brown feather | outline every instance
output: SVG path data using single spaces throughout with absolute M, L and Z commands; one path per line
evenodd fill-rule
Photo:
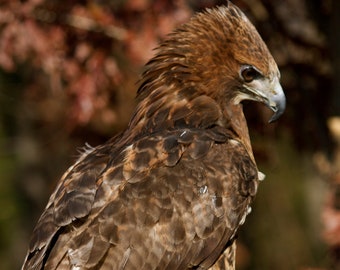
M 242 89 L 239 73 L 240 64 L 253 64 L 266 76 L 278 73 L 277 66 L 254 27 L 237 7 L 228 2 L 228 7 L 219 7 L 197 15 L 192 20 L 175 31 L 160 46 L 156 55 L 147 65 L 138 92 L 138 104 L 127 129 L 122 133 L 105 144 L 86 151 L 61 179 L 34 231 L 30 248 L 22 269 L 209 269 L 235 269 L 235 235 L 257 190 L 258 174 L 250 143 L 247 126 L 242 110 L 242 105 L 233 100 Z

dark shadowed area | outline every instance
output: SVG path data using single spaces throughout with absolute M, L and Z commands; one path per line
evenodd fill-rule
M 33 228 L 58 180 L 66 169 L 75 161 L 85 143 L 95 146 L 108 140 L 127 125 L 134 107 L 138 79 L 144 65 L 153 54 L 152 49 L 178 25 L 187 21 L 194 12 L 226 2 L 217 0 L 140 0 L 78 1 L 14 0 L 0 2 L 0 252 L 1 270 L 18 269 L 22 264 Z M 267 176 L 260 186 L 252 211 L 238 235 L 237 269 L 338 269 L 340 265 L 340 80 L 336 75 L 340 73 L 340 37 L 339 28 L 340 1 L 294 0 L 234 0 L 255 25 L 272 53 L 281 71 L 281 82 L 287 97 L 286 113 L 276 123 L 268 124 L 271 112 L 263 106 L 249 102 L 244 106 L 258 168 Z

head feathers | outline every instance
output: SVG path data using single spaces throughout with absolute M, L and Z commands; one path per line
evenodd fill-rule
M 177 114 L 177 120 L 181 119 L 182 125 L 195 126 L 188 120 L 193 118 L 188 114 L 195 114 L 200 115 L 201 113 L 193 112 L 191 108 L 196 107 L 191 103 L 200 96 L 208 96 L 214 101 L 210 104 L 216 108 L 210 110 L 215 112 L 220 111 L 216 115 L 222 116 L 225 108 L 246 96 L 244 93 L 240 94 L 244 89 L 244 82 L 240 76 L 240 71 L 243 65 L 253 66 L 265 78 L 271 81 L 273 77 L 278 76 L 279 72 L 276 64 L 267 47 L 254 27 L 241 10 L 229 2 L 227 6 L 222 6 L 207 10 L 194 16 L 189 22 L 181 26 L 172 33 L 168 37 L 157 49 L 156 55 L 147 63 L 138 92 L 139 103 L 133 119 L 130 123 L 130 128 L 141 127 L 145 130 L 153 131 L 158 128 L 174 127 L 173 115 Z M 230 120 L 213 117 L 212 125 L 223 122 L 227 122 Z M 242 98 L 236 100 L 237 94 Z

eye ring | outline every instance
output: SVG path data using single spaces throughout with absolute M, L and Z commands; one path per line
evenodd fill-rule
M 247 65 L 242 67 L 241 66 L 240 73 L 240 77 L 247 83 L 249 83 L 254 80 L 257 79 L 263 75 L 256 69 L 256 68 L 252 66 Z

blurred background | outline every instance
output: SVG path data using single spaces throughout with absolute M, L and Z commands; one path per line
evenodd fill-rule
M 95 1 L 75 0 L 62 1 L 32 0 L 0 0 L 0 269 L 19 269 L 25 255 L 32 230 L 58 180 L 66 169 L 76 160 L 79 150 L 86 142 L 93 146 L 103 143 L 126 126 L 135 105 L 134 98 L 139 77 L 145 63 L 153 54 L 152 50 L 176 26 L 187 21 L 194 12 L 226 2 L 217 0 L 99 0 Z M 244 104 L 258 168 L 267 176 L 261 184 L 251 213 L 239 233 L 237 269 L 340 269 L 340 119 L 340 80 L 339 76 L 340 22 L 340 0 L 234 0 L 256 26 L 280 67 L 283 87 L 286 93 L 288 106 L 285 114 L 275 124 L 267 124 L 271 112 L 262 106 L 251 103 Z

